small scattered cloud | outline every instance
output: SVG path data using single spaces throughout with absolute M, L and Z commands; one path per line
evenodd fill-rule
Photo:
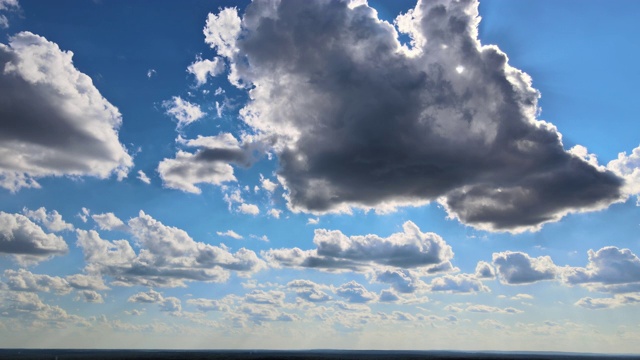
M 225 232 L 217 232 L 218 237 L 219 236 L 230 237 L 237 240 L 243 239 L 243 236 L 239 235 L 239 234 L 232 230 L 228 230 Z
M 95 214 L 90 216 L 98 225 L 101 230 L 109 230 L 126 231 L 127 227 L 123 221 L 117 217 L 112 213 L 105 213 L 101 214 Z
M 187 69 L 189 73 L 194 75 L 196 80 L 196 86 L 201 86 L 206 84 L 208 77 L 214 77 L 224 72 L 225 70 L 225 65 L 223 59 L 219 57 L 214 57 L 213 60 L 205 59 L 203 60 L 199 55 L 195 62 L 190 65 Z
M 57 232 L 74 229 L 73 225 L 64 221 L 61 215 L 55 210 L 50 211 L 52 212 L 47 212 L 44 207 L 40 207 L 38 210 L 32 211 L 26 208 L 23 208 L 23 214 L 32 220 L 42 224 L 50 231 Z
M 138 170 L 138 174 L 137 178 L 141 181 L 146 184 L 150 184 L 151 182 L 150 178 L 141 170 Z
M 201 110 L 199 105 L 187 101 L 178 96 L 174 96 L 169 100 L 164 101 L 162 104 L 166 110 L 166 114 L 174 118 L 177 122 L 177 128 L 179 129 L 194 122 L 203 118 L 206 114 Z

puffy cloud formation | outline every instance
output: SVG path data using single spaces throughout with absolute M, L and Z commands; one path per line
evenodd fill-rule
M 586 297 L 579 300 L 574 304 L 578 306 L 594 310 L 603 309 L 613 308 L 628 305 L 640 303 L 640 294 L 636 293 L 637 294 L 617 294 L 610 298 L 596 298 Z
M 181 128 L 200 119 L 206 115 L 200 108 L 199 105 L 191 103 L 178 96 L 174 96 L 171 100 L 164 101 L 162 106 L 166 108 L 166 113 L 174 118 L 177 122 L 177 127 Z
M 52 233 L 46 234 L 41 227 L 34 223 L 25 216 L 20 214 L 11 214 L 0 211 L 0 254 L 11 254 L 17 262 L 24 265 L 36 263 L 47 259 L 55 255 L 62 255 L 67 253 L 68 247 L 63 238 Z
M 181 301 L 177 298 L 173 297 L 169 297 L 165 298 L 161 293 L 157 292 L 151 289 L 147 292 L 140 292 L 129 297 L 128 301 L 135 303 L 155 303 L 159 305 L 160 311 L 172 313 L 170 314 L 174 315 L 179 315 L 182 309 L 181 305 Z
M 494 279 L 496 275 L 495 273 L 495 269 L 488 263 L 484 261 L 479 261 L 476 267 L 475 274 L 476 278 L 481 279 Z
M 71 287 L 65 279 L 60 277 L 41 274 L 34 274 L 29 271 L 22 269 L 16 270 L 5 270 L 4 274 L 5 282 L 10 290 L 17 291 L 44 292 L 54 292 L 58 294 L 66 294 L 71 291 Z
M 354 281 L 351 281 L 342 285 L 335 290 L 336 294 L 347 299 L 351 303 L 365 303 L 377 300 L 377 294 L 370 292 L 362 285 Z
M 345 270 L 364 271 L 383 266 L 403 268 L 419 268 L 427 272 L 438 271 L 443 268 L 451 268 L 450 261 L 453 257 L 453 252 L 451 248 L 441 237 L 434 233 L 424 233 L 413 223 L 408 221 L 403 224 L 403 232 L 395 233 L 385 238 L 372 234 L 364 236 L 354 236 L 348 237 L 338 230 L 331 231 L 324 229 L 315 229 L 314 242 L 317 248 L 313 250 L 302 250 L 298 248 L 284 249 L 272 249 L 261 253 L 274 266 L 317 268 L 324 270 Z
M 127 229 L 123 221 L 117 217 L 112 213 L 105 213 L 101 214 L 96 214 L 91 216 L 92 218 L 98 225 L 101 230 L 118 230 L 123 231 Z
M 229 80 L 235 85 L 248 91 L 250 100 L 241 111 L 242 120 L 259 135 L 271 140 L 280 165 L 278 176 L 287 193 L 291 210 L 319 213 L 349 210 L 356 207 L 387 211 L 399 205 L 417 205 L 438 199 L 452 217 L 477 228 L 516 232 L 536 229 L 543 223 L 557 220 L 568 213 L 602 208 L 621 199 L 622 179 L 606 169 L 599 168 L 563 148 L 561 136 L 552 124 L 536 119 L 538 92 L 532 87 L 529 75 L 508 65 L 508 57 L 495 46 L 482 46 L 478 39 L 478 0 L 418 1 L 416 7 L 396 20 L 397 27 L 378 19 L 376 11 L 366 5 L 353 6 L 347 1 L 252 1 L 241 18 L 234 7 L 209 15 L 204 32 L 207 42 L 230 62 Z M 398 30 L 404 32 L 412 39 L 410 48 L 400 44 Z
M 232 230 L 229 230 L 225 232 L 217 232 L 217 235 L 220 236 L 230 237 L 237 240 L 243 239 L 243 236 L 239 235 L 239 234 Z
M 73 225 L 68 223 L 63 220 L 61 215 L 55 210 L 50 211 L 52 212 L 47 212 L 44 207 L 40 207 L 40 208 L 34 211 L 29 210 L 25 208 L 23 210 L 23 214 L 32 220 L 42 224 L 50 231 L 55 232 L 66 230 L 72 230 L 74 229 Z
M 197 152 L 193 153 L 179 150 L 174 159 L 163 159 L 158 166 L 158 172 L 165 187 L 181 190 L 187 192 L 199 194 L 201 190 L 196 184 L 207 183 L 217 185 L 227 182 L 235 182 L 234 170 L 230 163 L 246 167 L 254 162 L 254 152 L 259 144 L 241 143 L 231 133 L 222 133 L 215 136 L 199 136 L 195 139 L 185 140 L 179 136 L 178 143 L 187 147 L 197 148 Z
M 297 296 L 309 302 L 316 303 L 325 302 L 331 300 L 331 296 L 322 291 L 328 287 L 320 285 L 308 280 L 298 279 L 300 280 L 295 280 L 288 283 L 287 287 L 294 290 Z
M 37 178 L 49 176 L 92 176 L 104 179 L 115 173 L 119 179 L 125 178 L 133 164 L 132 159 L 118 139 L 118 130 L 123 120 L 117 108 L 107 101 L 94 86 L 91 79 L 74 67 L 72 60 L 73 53 L 61 50 L 58 45 L 30 32 L 21 32 L 10 38 L 8 45 L 0 44 L 0 87 L 3 94 L 0 104 L 0 186 L 15 192 L 23 187 L 38 187 Z
M 169 287 L 184 286 L 185 281 L 223 282 L 229 278 L 231 271 L 236 271 L 239 275 L 250 274 L 264 268 L 265 264 L 253 251 L 243 248 L 232 254 L 227 249 L 195 241 L 183 230 L 165 225 L 141 211 L 138 217 L 130 219 L 127 227 L 140 249 L 137 255 L 127 240 L 110 241 L 101 239 L 98 233 L 94 231 L 77 230 L 78 246 L 82 248 L 87 265 L 86 270 L 89 274 L 111 276 L 114 284 L 128 286 L 137 284 L 149 286 L 160 286 Z
M 432 280 L 429 287 L 431 291 L 437 292 L 458 293 L 490 292 L 489 288 L 484 285 L 480 280 L 473 275 L 467 274 L 457 274 L 455 275 L 445 275 L 441 277 L 435 278 Z
M 620 249 L 613 246 L 608 246 L 597 251 L 589 250 L 588 255 L 589 261 L 586 268 L 574 267 L 565 267 L 562 274 L 565 282 L 571 285 L 582 284 L 595 287 L 597 290 L 616 293 L 621 292 L 640 292 L 640 259 L 632 252 L 628 249 Z
M 212 60 L 204 59 L 199 58 L 187 68 L 187 71 L 195 76 L 196 80 L 197 86 L 205 85 L 209 76 L 214 77 L 224 72 L 225 66 L 224 62 L 220 57 L 216 57 Z
M 70 275 L 65 278 L 43 274 L 35 274 L 23 269 L 17 270 L 5 270 L 4 275 L 6 288 L 11 291 L 32 292 L 52 292 L 61 295 L 70 293 L 73 289 L 77 290 L 78 295 L 77 300 L 94 303 L 102 303 L 103 299 L 102 295 L 94 290 L 104 290 L 109 289 L 103 283 L 101 278 L 88 276 L 81 274 Z
M 427 285 L 414 273 L 409 270 L 399 269 L 389 269 L 376 273 L 375 280 L 379 282 L 391 284 L 392 288 L 399 293 L 412 293 L 419 290 L 423 290 L 427 288 Z
M 553 262 L 549 256 L 541 256 L 534 259 L 527 254 L 522 252 L 517 252 L 507 251 L 493 254 L 493 263 L 496 268 L 502 283 L 512 285 L 533 283 L 538 281 L 555 279 L 559 272 L 558 268 Z

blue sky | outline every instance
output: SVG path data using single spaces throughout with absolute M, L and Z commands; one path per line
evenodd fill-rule
M 0 347 L 193 348 L 320 348 L 584 351 L 614 353 L 638 353 L 640 286 L 639 234 L 640 153 L 636 109 L 640 26 L 635 18 L 640 6 L 637 1 L 421 1 L 232 2 L 216 1 L 56 1 L 0 0 L 0 220 Z

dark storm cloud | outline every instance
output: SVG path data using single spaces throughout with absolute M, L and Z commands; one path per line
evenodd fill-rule
M 408 49 L 397 41 L 398 33 L 391 24 L 378 20 L 374 11 L 367 6 L 349 7 L 347 1 L 283 1 L 255 1 L 248 6 L 242 20 L 234 18 L 234 9 L 226 9 L 217 17 L 211 14 L 205 30 L 207 42 L 230 61 L 230 80 L 240 87 L 247 86 L 251 100 L 241 111 L 242 119 L 259 134 L 278 139 L 274 147 L 280 163 L 279 175 L 288 192 L 289 206 L 295 211 L 317 212 L 348 211 L 350 207 L 388 209 L 398 205 L 421 204 L 438 199 L 452 216 L 466 224 L 489 230 L 523 231 L 560 218 L 570 212 L 601 208 L 620 199 L 623 180 L 607 170 L 599 169 L 564 150 L 560 135 L 553 125 L 536 119 L 538 92 L 532 87 L 529 76 L 508 64 L 507 56 L 494 46 L 481 46 L 477 37 L 478 1 L 419 1 L 415 8 L 397 20 L 397 27 L 410 34 L 414 46 Z

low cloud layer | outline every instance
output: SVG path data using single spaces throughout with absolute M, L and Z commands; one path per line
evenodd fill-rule
M 302 250 L 298 248 L 284 249 L 273 249 L 262 252 L 262 256 L 275 266 L 307 268 L 314 268 L 331 271 L 347 270 L 360 271 L 366 271 L 382 267 L 413 268 L 419 268 L 426 272 L 435 272 L 445 269 L 452 269 L 450 261 L 453 257 L 453 252 L 451 248 L 441 237 L 434 233 L 424 233 L 413 223 L 409 221 L 403 225 L 403 232 L 396 233 L 384 238 L 377 235 L 355 236 L 348 237 L 338 230 L 331 231 L 324 229 L 315 229 L 314 244 L 318 247 L 313 250 Z
M 265 268 L 265 264 L 253 251 L 242 248 L 233 254 L 225 248 L 194 241 L 185 231 L 165 225 L 141 211 L 139 216 L 128 221 L 128 230 L 135 240 L 140 249 L 137 253 L 127 240 L 117 240 L 111 241 L 102 239 L 96 231 L 77 230 L 77 244 L 82 250 L 87 264 L 86 270 L 89 274 L 112 277 L 112 284 L 125 286 L 138 285 L 168 287 L 185 286 L 185 281 L 223 282 L 229 279 L 231 270 L 241 275 L 247 275 Z
M 94 86 L 91 78 L 74 67 L 72 60 L 73 53 L 61 50 L 58 45 L 30 32 L 21 32 L 10 38 L 8 45 L 0 44 L 0 90 L 3 95 L 0 101 L 0 186 L 11 191 L 16 191 L 24 187 L 39 187 L 37 178 L 49 176 L 91 176 L 105 179 L 115 173 L 119 179 L 125 178 L 133 164 L 132 159 L 118 139 L 118 130 L 123 120 L 117 108 L 107 101 Z
M 506 55 L 494 46 L 481 46 L 477 33 L 479 21 L 477 1 L 419 1 L 415 8 L 397 18 L 394 26 L 378 19 L 375 11 L 366 5 L 350 6 L 348 1 L 282 1 L 277 2 L 253 1 L 240 18 L 235 8 L 209 15 L 205 29 L 206 42 L 230 63 L 229 81 L 247 90 L 251 99 L 240 112 L 243 120 L 259 135 L 274 140 L 280 166 L 278 176 L 287 191 L 289 207 L 293 210 L 317 213 L 348 211 L 353 207 L 370 208 L 386 211 L 400 205 L 417 205 L 438 200 L 452 217 L 480 229 L 518 232 L 536 229 L 543 223 L 557 220 L 568 213 L 602 208 L 622 198 L 623 179 L 564 149 L 561 136 L 552 124 L 536 119 L 538 92 L 532 87 L 529 75 L 510 66 Z M 411 37 L 411 45 L 403 45 L 398 42 L 399 30 Z

